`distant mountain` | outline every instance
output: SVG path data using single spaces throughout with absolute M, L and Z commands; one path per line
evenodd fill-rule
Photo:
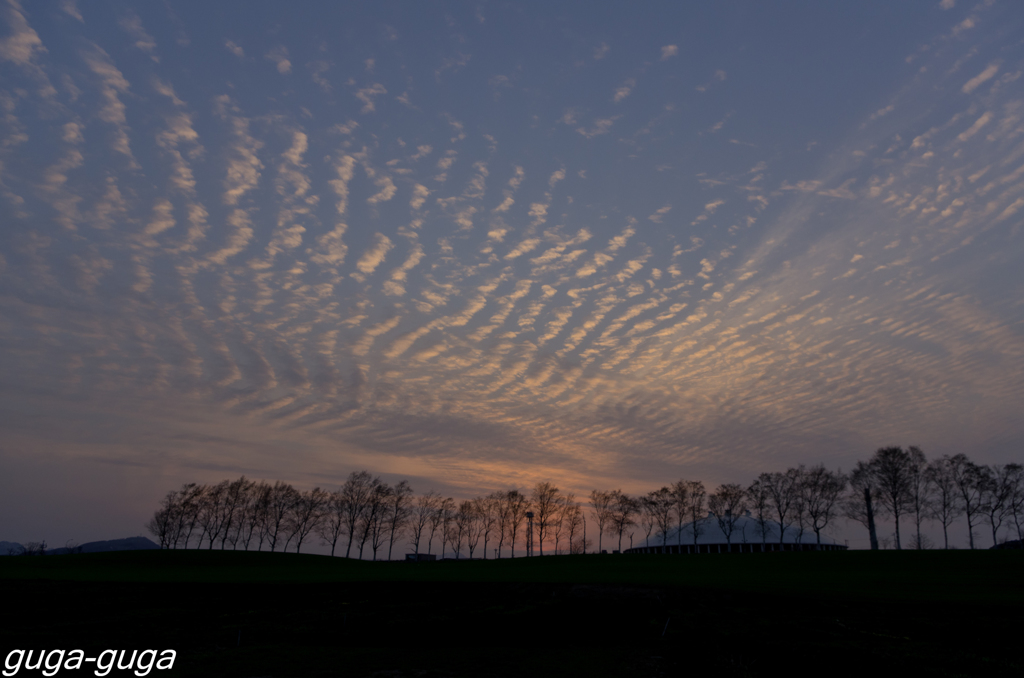
M 24 547 L 19 543 L 4 541 L 0 541 L 0 556 L 11 555 L 17 555 L 24 551 Z
M 59 555 L 71 553 L 90 553 L 103 552 L 159 549 L 159 545 L 147 538 L 142 536 L 111 540 L 89 542 L 71 549 L 64 547 L 50 549 L 46 550 L 46 555 Z M 24 550 L 23 545 L 11 542 L 0 541 L 0 555 L 16 555 Z

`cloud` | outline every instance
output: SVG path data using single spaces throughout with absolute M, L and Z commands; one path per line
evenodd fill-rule
M 288 50 L 284 45 L 279 45 L 268 52 L 264 55 L 266 59 L 276 64 L 277 71 L 281 74 L 290 74 L 292 64 L 288 58 L 289 54 Z
M 140 17 L 133 10 L 128 10 L 127 14 L 119 21 L 119 26 L 135 40 L 134 46 L 141 51 L 148 55 L 153 61 L 158 63 L 160 61 L 159 57 L 155 54 L 156 46 L 155 40 L 146 32 L 142 25 Z
M 233 105 L 225 94 L 217 100 L 222 116 L 226 118 L 229 124 L 232 142 L 228 150 L 228 161 L 224 183 L 225 191 L 222 202 L 227 205 L 236 205 L 243 196 L 257 186 L 263 165 L 256 154 L 264 145 L 249 134 L 249 120 L 243 117 L 227 115 L 227 109 Z
M 375 111 L 375 104 L 374 97 L 388 93 L 382 84 L 377 83 L 369 87 L 358 90 L 354 96 L 364 103 L 361 112 L 365 114 Z
M 410 207 L 414 210 L 419 210 L 426 200 L 431 191 L 421 184 L 415 184 L 413 191 L 412 197 L 410 200 Z
M 678 49 L 677 45 L 666 45 L 661 48 L 661 55 L 660 59 L 663 61 L 669 59 L 669 58 L 678 54 Z
M 964 84 L 962 88 L 963 93 L 971 93 L 982 84 L 995 76 L 999 69 L 1000 65 L 998 62 L 993 62 L 984 70 Z
M 61 11 L 74 18 L 80 22 L 84 23 L 84 19 L 77 6 L 76 0 L 61 0 L 60 5 Z
M 378 232 L 374 237 L 374 243 L 360 258 L 356 264 L 357 271 L 350 275 L 357 280 L 363 282 L 367 276 L 371 275 L 384 260 L 387 254 L 394 246 L 391 240 L 386 236 Z
M 101 96 L 103 103 L 98 118 L 114 126 L 115 130 L 113 147 L 115 151 L 134 160 L 129 141 L 128 133 L 129 129 L 126 122 L 126 108 L 118 95 L 129 91 L 129 83 L 114 65 L 105 51 L 94 45 L 92 50 L 86 52 L 83 56 L 91 71 L 101 79 Z
M 629 96 L 633 87 L 635 86 L 635 79 L 629 77 L 620 87 L 616 89 L 613 98 L 616 103 L 620 102 Z
M 5 9 L 6 21 L 11 31 L 9 35 L 0 40 L 0 59 L 13 62 L 20 65 L 29 65 L 37 53 L 43 53 L 47 51 L 35 30 L 31 28 L 21 11 L 20 3 L 12 0 Z
M 614 116 L 604 119 L 598 119 L 594 121 L 594 125 L 588 130 L 582 127 L 576 129 L 577 132 L 589 139 L 598 136 L 608 133 L 615 120 L 622 116 Z
M 655 223 L 662 223 L 665 215 L 672 209 L 672 205 L 666 205 L 659 209 L 653 214 L 648 217 L 649 220 Z
M 610 50 L 609 46 L 605 43 L 603 43 L 594 49 L 593 53 L 593 57 L 595 60 L 599 60 L 603 59 L 607 55 Z
M 237 57 L 240 58 L 245 58 L 245 53 L 242 47 L 235 43 L 234 41 L 226 39 L 224 43 L 225 48 Z
M 375 180 L 375 185 L 379 188 L 378 192 L 367 199 L 368 204 L 377 204 L 382 202 L 386 202 L 392 199 L 397 191 L 397 188 L 390 177 L 386 176 L 381 176 Z

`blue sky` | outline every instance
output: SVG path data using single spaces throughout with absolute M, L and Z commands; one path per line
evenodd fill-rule
M 848 468 L 881 445 L 916 444 L 932 456 L 964 452 L 987 464 L 1021 460 L 1024 359 L 1021 221 L 1024 216 L 1024 12 L 1013 2 L 615 4 L 573 3 L 6 3 L 0 10 L 0 440 L 4 538 L 28 540 L 58 524 L 80 540 L 136 533 L 162 493 L 182 482 L 239 476 L 332 486 L 360 468 L 461 496 L 548 480 L 582 495 L 597 487 L 642 492 L 682 477 L 733 483 L 799 463 Z

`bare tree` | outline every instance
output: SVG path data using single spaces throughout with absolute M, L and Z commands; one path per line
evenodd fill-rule
M 924 549 L 926 545 L 926 540 L 921 531 L 921 523 L 931 514 L 931 485 L 928 481 L 926 473 L 928 464 L 923 451 L 912 445 L 907 451 L 910 458 L 908 501 L 908 508 L 914 520 L 915 532 L 913 539 L 913 547 L 918 550 Z
M 850 483 L 854 493 L 848 497 L 844 505 L 844 511 L 847 518 L 861 523 L 869 530 L 870 550 L 879 550 L 879 544 L 875 522 L 877 489 L 869 466 L 863 462 L 858 461 L 850 477 Z
M 1012 502 L 1018 475 L 1021 467 L 1017 464 L 1008 464 L 1004 466 L 983 467 L 984 471 L 982 509 L 991 527 L 994 546 L 999 544 L 997 533 L 1002 524 L 1012 513 Z
M 258 505 L 257 500 L 261 485 L 253 481 L 246 481 L 246 485 L 243 490 L 243 496 L 239 507 L 233 548 L 237 548 L 238 541 L 242 543 L 243 549 L 248 550 L 250 544 L 255 532 L 258 519 L 257 512 Z
M 172 490 L 165 496 L 155 514 L 146 524 L 147 530 L 157 538 L 161 549 L 170 548 L 173 536 L 173 530 L 176 519 L 176 514 L 180 509 L 178 505 L 178 492 Z
M 635 519 L 640 508 L 639 502 L 628 495 L 623 493 L 619 490 L 613 491 L 614 498 L 611 506 L 612 514 L 612 519 L 618 538 L 619 551 L 621 554 L 622 548 L 622 538 L 624 533 L 632 526 L 636 524 Z
M 487 558 L 489 540 L 498 523 L 500 496 L 499 492 L 494 492 L 484 497 L 479 497 L 474 500 L 481 525 L 481 531 L 483 542 L 483 558 Z
M 353 543 L 358 537 L 368 505 L 371 492 L 375 481 L 367 471 L 351 472 L 341 489 L 342 500 L 345 512 L 344 521 L 348 540 L 345 557 L 350 558 Z M 360 546 L 360 559 L 362 551 L 362 546 Z M 380 482 L 379 477 L 376 482 Z
M 768 495 L 770 504 L 779 524 L 779 544 L 783 543 L 786 530 L 794 521 L 797 507 L 799 503 L 800 483 L 804 468 L 800 466 L 795 468 L 791 468 L 784 472 L 762 473 L 758 478 L 763 484 Z
M 345 532 L 345 524 L 346 508 L 343 495 L 340 490 L 330 493 L 324 516 L 318 531 L 325 545 L 330 545 L 331 549 L 330 556 L 334 556 L 338 540 Z
M 434 509 L 430 519 L 430 531 L 428 539 L 428 553 L 432 553 L 432 540 L 439 527 L 443 525 L 446 514 L 446 502 L 454 501 L 451 498 L 445 499 L 438 495 L 434 504 Z M 444 539 L 444 532 L 442 528 L 441 556 L 443 559 L 445 542 Z
M 649 508 L 653 516 L 660 535 L 662 546 L 667 546 L 668 533 L 671 528 L 673 513 L 677 501 L 672 488 L 666 486 L 657 490 L 651 491 L 647 496 Z
M 586 545 L 577 539 L 577 535 L 581 528 L 585 519 L 581 505 L 575 499 L 574 495 L 570 493 L 566 498 L 564 505 L 565 509 L 562 520 L 566 530 L 569 543 L 569 554 L 585 553 Z
M 330 500 L 330 493 L 317 487 L 306 492 L 297 492 L 290 512 L 286 522 L 286 528 L 289 534 L 288 542 L 295 539 L 296 553 L 300 553 L 301 545 L 310 533 L 317 529 L 323 520 Z
M 439 500 L 439 496 L 435 491 L 431 491 L 416 498 L 412 510 L 412 515 L 410 524 L 413 549 L 415 553 L 420 553 L 420 547 L 423 534 L 428 525 L 432 524 L 432 519 L 436 514 L 437 504 Z
M 746 490 L 748 499 L 753 510 L 754 516 L 757 523 L 757 528 L 762 540 L 762 544 L 767 543 L 767 534 L 771 531 L 769 513 L 771 508 L 769 492 L 765 483 L 760 476 Z M 769 474 L 761 474 L 764 476 Z
M 378 552 L 385 542 L 387 533 L 387 516 L 393 490 L 388 484 L 377 478 L 373 484 L 369 499 L 366 513 L 364 517 L 364 526 L 360 551 L 360 560 L 362 556 L 362 548 L 365 544 L 368 536 L 372 552 L 372 559 L 376 562 Z
M 220 536 L 224 523 L 224 516 L 222 508 L 230 481 L 225 480 L 215 486 L 209 487 L 203 495 L 200 503 L 199 518 L 199 524 L 203 531 L 200 540 L 200 546 L 205 538 L 208 542 L 208 548 L 212 550 L 216 539 Z
M 700 520 L 704 518 L 706 501 L 706 489 L 701 481 L 687 481 L 687 499 L 686 512 L 691 521 L 691 528 L 694 548 L 696 549 L 698 541 L 698 537 L 703 533 L 703 528 L 700 524 Z
M 1017 532 L 1019 548 L 1024 549 L 1024 514 L 1024 467 L 1018 464 L 1012 464 L 1013 468 L 1010 474 L 1011 478 L 1012 490 L 1010 498 L 1010 512 Z
M 709 510 L 713 513 L 720 528 L 726 536 L 729 551 L 731 551 L 731 537 L 740 516 L 745 509 L 746 492 L 739 484 L 721 484 L 717 489 L 708 499 Z
M 960 453 L 950 458 L 950 470 L 955 484 L 960 495 L 961 506 L 967 521 L 970 548 L 974 550 L 974 520 L 976 515 L 982 508 L 984 480 L 984 474 L 979 466 L 970 461 L 964 454 Z
M 273 487 L 263 480 L 257 486 L 254 492 L 254 508 L 251 520 L 257 537 L 257 550 L 262 551 L 263 542 L 268 540 L 270 529 L 270 506 L 273 493 Z
M 689 492 L 689 487 L 687 481 L 683 480 L 679 480 L 672 485 L 671 489 L 675 512 L 677 519 L 677 546 L 681 546 L 682 540 L 682 527 L 687 511 L 687 504 Z
M 840 471 L 833 472 L 828 470 L 822 465 L 818 465 L 805 472 L 801 485 L 801 490 L 803 502 L 811 527 L 815 533 L 817 545 L 821 545 L 821 532 L 835 517 L 842 496 L 848 482 L 846 476 Z
M 441 557 L 444 558 L 445 549 L 446 545 L 451 541 L 454 524 L 454 514 L 456 510 L 454 499 L 449 497 L 442 500 L 439 505 L 438 510 L 442 538 L 441 547 Z
M 469 554 L 471 560 L 482 536 L 483 524 L 478 502 L 473 500 L 469 500 L 461 503 L 459 513 L 464 523 L 464 533 L 466 537 L 466 543 Z
M 599 531 L 599 540 L 598 551 L 603 552 L 602 542 L 603 534 L 607 525 L 611 524 L 613 514 L 612 507 L 615 497 L 614 492 L 594 490 L 591 493 L 591 503 L 594 509 L 595 516 Z
M 889 515 L 893 517 L 895 525 L 895 548 L 899 551 L 902 547 L 900 533 L 900 518 L 906 512 L 910 498 L 912 470 L 915 464 L 908 452 L 898 447 L 879 448 L 872 459 L 867 463 L 878 490 L 878 496 L 881 504 Z
M 291 485 L 278 480 L 268 494 L 266 523 L 267 527 L 267 537 L 272 553 L 276 548 L 282 532 L 286 532 L 286 522 L 299 494 Z M 287 541 L 282 549 L 286 551 Z
M 412 499 L 413 491 L 408 482 L 402 479 L 392 490 L 389 504 L 387 508 L 387 523 L 389 535 L 389 541 L 388 560 L 390 561 L 392 557 L 393 546 L 396 540 L 401 534 L 408 523 L 412 513 Z
M 221 549 L 224 550 L 228 541 L 232 542 L 234 549 L 240 536 L 239 527 L 246 504 L 249 487 L 252 483 L 243 476 L 241 478 L 228 484 L 224 495 L 224 499 L 221 505 L 222 518 L 221 541 Z
M 644 534 L 645 539 L 644 544 L 649 547 L 650 537 L 656 527 L 657 523 L 654 507 L 651 500 L 650 495 L 645 495 L 636 498 L 638 509 L 638 517 L 640 527 Z
M 925 470 L 924 478 L 929 487 L 929 492 L 932 497 L 932 501 L 929 505 L 929 516 L 939 521 L 942 526 L 944 539 L 944 549 L 949 549 L 948 536 L 948 527 L 958 517 L 963 514 L 959 499 L 959 493 L 953 474 L 951 459 L 948 455 L 932 461 Z
M 539 555 L 543 556 L 543 547 L 546 536 L 549 530 L 553 526 L 553 522 L 558 513 L 559 501 L 559 489 L 548 482 L 541 482 L 534 487 L 532 500 L 534 509 L 536 515 L 534 523 L 537 531 L 537 544 L 539 548 Z
M 510 547 L 511 557 L 515 558 L 515 543 L 518 530 L 530 508 L 529 500 L 521 493 L 517 490 L 510 490 L 504 495 L 508 513 L 506 523 L 506 528 L 510 537 Z

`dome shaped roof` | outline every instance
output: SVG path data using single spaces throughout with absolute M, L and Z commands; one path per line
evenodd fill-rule
M 680 543 L 685 545 L 694 543 L 694 528 L 696 524 L 698 545 L 718 544 L 769 543 L 779 544 L 779 523 L 775 521 L 767 521 L 764 526 L 765 533 L 762 537 L 762 527 L 758 520 L 750 516 L 739 516 L 734 521 L 730 538 L 725 534 L 719 522 L 712 514 L 705 518 L 672 529 L 667 534 L 663 544 L 672 545 Z M 795 526 L 787 526 L 782 536 L 782 544 L 818 544 L 817 538 L 814 532 L 808 529 L 802 532 Z M 652 533 L 648 544 L 646 540 L 636 543 L 636 546 L 663 546 L 660 534 Z M 825 545 L 840 545 L 835 541 L 822 534 L 820 544 Z

